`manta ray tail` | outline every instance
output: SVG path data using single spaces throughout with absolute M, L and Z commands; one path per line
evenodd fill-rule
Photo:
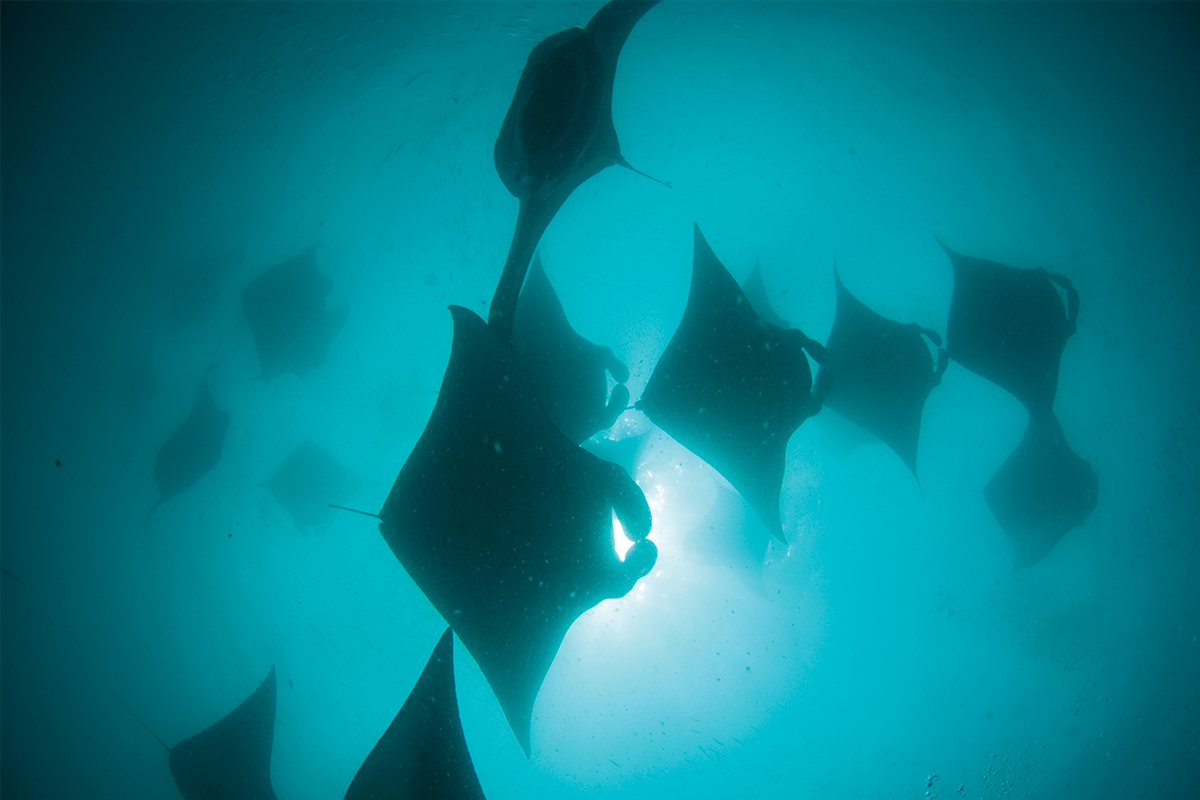
M 171 748 L 139 717 L 110 689 L 110 693 L 119 704 L 136 720 L 142 725 L 153 738 L 157 741 L 170 753 Z
M 624 157 L 620 157 L 617 163 L 621 166 L 627 168 L 635 173 L 654 181 L 668 188 L 673 188 L 670 182 L 657 178 L 631 165 Z
M 163 498 L 161 498 L 151 507 L 146 516 L 144 522 L 144 533 L 148 531 L 148 525 L 151 517 L 155 511 L 163 502 Z
M 328 507 L 358 514 L 382 520 L 379 514 L 364 511 L 330 503 L 329 502 Z

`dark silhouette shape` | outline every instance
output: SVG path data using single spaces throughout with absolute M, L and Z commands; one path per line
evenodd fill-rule
M 118 698 L 118 702 L 168 751 L 170 769 L 181 795 L 187 800 L 277 800 L 271 782 L 270 772 L 276 705 L 276 678 L 273 666 L 262 684 L 234 710 L 211 726 L 171 748 Z
M 326 362 L 330 342 L 347 320 L 349 308 L 345 305 L 332 309 L 326 309 L 326 295 L 332 290 L 332 281 L 317 270 L 314 248 L 310 248 L 302 254 L 269 269 L 251 281 L 242 292 L 242 304 L 244 313 L 254 338 L 264 379 L 268 380 L 280 374 L 291 373 L 300 379 Z
M 643 493 L 625 471 L 590 454 L 568 441 L 548 418 L 509 349 L 477 315 L 461 307 L 450 306 L 454 329 L 450 359 L 430 421 L 401 471 L 381 511 L 381 533 L 403 566 L 473 655 L 492 688 L 526 756 L 530 754 L 530 722 L 535 696 L 569 626 L 580 614 L 605 599 L 624 596 L 654 565 L 658 550 L 647 540 L 652 518 Z M 613 550 L 613 511 L 634 543 L 622 562 Z
M 628 406 L 630 394 L 624 384 L 630 372 L 609 348 L 594 344 L 580 335 L 571 327 L 560 302 L 544 271 L 539 257 L 535 254 L 534 261 L 519 300 L 514 324 L 512 348 L 518 365 L 530 380 L 545 411 L 562 433 L 573 443 L 580 444 L 599 431 L 611 427 Z M 609 398 L 606 371 L 612 375 L 617 384 Z
M 771 537 L 770 533 L 754 513 L 747 513 L 747 504 L 737 492 L 718 484 L 716 500 L 713 507 L 698 524 L 687 533 L 684 542 L 686 549 L 698 562 L 728 569 L 739 583 L 761 597 L 766 596 L 763 580 L 763 566 Z
M 633 26 L 657 2 L 628 2 L 623 0 L 603 6 L 584 29 L 574 28 L 558 32 L 539 43 L 530 54 L 497 139 L 494 156 L 497 172 L 508 190 L 520 201 L 518 217 L 508 256 L 490 308 L 489 324 L 502 342 L 509 345 L 518 298 L 529 262 L 545 229 L 574 188 L 609 166 L 618 165 L 633 169 L 622 155 L 612 118 L 612 93 L 618 56 Z
M 954 288 L 947 326 L 947 350 L 950 358 L 1014 395 L 1032 414 L 1052 411 L 1056 392 L 1061 355 L 1068 339 L 1075 332 L 1079 306 L 1078 294 L 1067 277 L 1038 269 L 1020 269 L 956 253 L 939 240 L 954 268 Z M 1055 285 L 1062 288 L 1067 298 L 1066 309 Z
M 1017 568 L 1033 565 L 1040 561 L 1068 531 L 1082 524 L 1094 509 L 1098 498 L 1097 477 L 1089 464 L 1070 449 L 1057 418 L 1051 411 L 1031 415 L 1022 441 L 984 488 L 984 497 L 991 512 L 1015 546 Z
M 811 373 L 805 350 L 821 365 L 828 360 L 823 347 L 796 329 L 784 330 L 761 320 L 726 269 L 715 256 L 696 225 L 694 232 L 694 261 L 690 295 L 681 323 L 660 359 L 636 407 L 673 438 L 711 465 L 739 491 L 778 541 L 784 542 L 779 506 L 788 440 L 803 421 L 820 410 L 820 399 L 811 394 Z
M 230 418 L 228 413 L 217 409 L 213 402 L 208 384 L 208 374 L 215 368 L 211 364 L 206 370 L 189 416 L 180 424 L 158 451 L 155 467 L 155 478 L 160 496 L 145 518 L 144 528 L 148 526 L 151 515 L 164 502 L 188 489 L 219 464 Z
M 266 484 L 276 499 L 288 512 L 298 530 L 307 534 L 325 532 L 335 515 L 330 506 L 332 501 L 347 502 L 362 485 L 360 477 L 340 464 L 326 451 L 311 441 L 300 444 L 287 457 Z
M 743 283 L 741 288 L 751 306 L 763 321 L 776 326 L 784 330 L 791 329 L 790 323 L 775 313 L 770 303 L 761 271 L 760 264 L 756 261 L 755 265 L 750 274 Z
M 923 407 L 930 392 L 940 381 L 948 363 L 947 352 L 941 348 L 942 338 L 934 331 L 912 323 L 906 324 L 887 319 L 866 306 L 846 289 L 835 266 L 837 310 L 834 324 L 826 344 L 829 360 L 818 372 L 816 393 L 823 395 L 825 405 L 874 434 L 894 451 L 917 479 L 916 460 Z M 936 366 L 923 336 L 939 348 Z
M 345 796 L 346 800 L 401 800 L 405 798 L 436 798 L 440 800 L 483 800 L 484 796 L 469 753 L 461 724 L 456 696 L 453 663 L 453 632 L 448 628 L 440 639 L 419 679 L 397 715 L 359 769 Z
M 607 436 L 590 439 L 581 445 L 582 448 L 601 459 L 620 466 L 632 475 L 636 472 L 637 457 L 647 440 L 648 433 L 635 434 L 613 439 Z

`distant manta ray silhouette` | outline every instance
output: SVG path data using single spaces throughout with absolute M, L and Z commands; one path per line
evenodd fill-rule
M 511 345 L 513 321 L 520 292 L 530 260 L 541 237 L 555 214 L 575 188 L 608 166 L 620 165 L 639 173 L 623 158 L 612 118 L 612 94 L 618 56 L 635 23 L 659 1 L 616 0 L 602 7 L 584 29 L 570 28 L 544 39 L 530 53 L 495 145 L 494 158 L 497 172 L 508 190 L 520 201 L 518 217 L 508 256 L 489 310 L 489 324 L 502 343 Z
M 231 712 L 204 730 L 170 747 L 118 697 L 114 697 L 169 753 L 169 768 L 182 796 L 187 800 L 277 800 L 271 782 L 271 759 L 276 707 L 276 678 L 274 666 L 257 689 Z
M 326 309 L 326 297 L 333 288 L 332 280 L 318 271 L 314 247 L 310 247 L 300 255 L 269 268 L 248 283 L 241 295 L 243 311 L 254 339 L 264 380 L 268 380 L 281 374 L 290 373 L 301 379 L 326 362 L 331 341 L 344 325 L 349 313 L 349 305 Z
M 189 415 L 173 432 L 157 453 L 155 468 L 155 478 L 160 494 L 159 498 L 147 513 L 144 524 L 146 530 L 152 514 L 161 504 L 188 489 L 219 464 L 230 418 L 229 413 L 215 408 L 208 385 L 208 375 L 216 366 L 210 365 L 206 370 Z
M 1014 545 L 1017 568 L 1032 566 L 1046 556 L 1066 533 L 1084 522 L 1095 508 L 1098 498 L 1098 480 L 1089 463 L 1074 453 L 1067 442 L 1059 422 L 1052 412 L 1031 413 L 1026 432 L 1017 448 L 1000 467 L 984 489 L 984 497 L 989 509 Z

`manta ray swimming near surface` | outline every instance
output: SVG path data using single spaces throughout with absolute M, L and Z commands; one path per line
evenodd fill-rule
M 682 321 L 659 360 L 636 406 L 656 425 L 719 472 L 743 496 L 776 539 L 785 543 L 779 506 L 788 441 L 804 420 L 820 411 L 821 399 L 811 393 L 812 375 L 806 352 L 820 365 L 827 361 L 826 349 L 797 329 L 784 330 L 762 320 L 705 240 L 698 226 L 694 226 L 694 259 L 690 293 Z
M 161 504 L 188 489 L 220 462 L 230 417 L 227 412 L 217 409 L 212 399 L 208 384 L 208 375 L 215 368 L 211 364 L 206 370 L 189 415 L 174 431 L 158 451 L 154 473 L 160 496 L 146 515 L 144 527 L 148 527 L 151 516 Z
M 1042 269 L 1019 269 L 983 259 L 962 255 L 952 250 L 938 239 L 950 259 L 954 273 L 954 286 L 947 326 L 947 351 L 951 359 L 1009 392 L 1034 414 L 1052 411 L 1055 399 L 1061 356 L 1069 337 L 1075 332 L 1080 297 L 1068 278 Z M 1066 294 L 1066 308 L 1058 289 Z
M 531 713 L 538 690 L 568 628 L 577 617 L 604 599 L 622 597 L 653 567 L 658 551 L 650 540 L 651 514 L 643 493 L 626 471 L 577 447 L 554 426 L 510 350 L 476 314 L 462 307 L 450 306 L 454 329 L 449 363 L 430 420 L 398 476 L 380 514 L 380 532 L 410 576 L 453 629 L 482 670 L 526 756 L 531 753 Z M 621 560 L 614 549 L 613 512 L 634 544 Z
M 845 287 L 835 266 L 837 309 L 834 324 L 826 344 L 828 363 L 820 368 L 817 378 L 818 392 L 824 395 L 824 404 L 878 437 L 898 455 L 916 478 L 917 474 L 916 458 L 923 408 L 928 395 L 940 382 L 948 363 L 947 352 L 941 348 L 942 338 L 934 331 L 912 323 L 906 324 L 885 318 L 862 303 Z M 926 343 L 926 339 L 939 348 L 936 366 Z
M 168 746 L 117 697 L 118 702 L 169 752 L 169 767 L 181 795 L 188 800 L 277 800 L 271 782 L 271 762 L 276 706 L 276 676 L 273 666 L 266 679 L 249 697 L 228 714 L 200 732 L 180 742 L 173 748 Z
M 610 348 L 594 344 L 578 334 L 570 325 L 558 297 L 546 276 L 539 258 L 536 254 L 518 303 L 513 333 L 513 352 L 517 363 L 530 380 L 547 414 L 568 439 L 577 444 L 584 442 L 597 432 L 611 427 L 628 405 L 630 393 L 623 383 L 629 379 L 629 371 Z M 606 371 L 617 383 L 609 396 Z
M 488 324 L 503 343 L 510 344 L 518 299 L 530 260 L 548 224 L 575 188 L 607 167 L 618 165 L 633 169 L 622 154 L 612 118 L 612 94 L 618 57 L 633 27 L 658 0 L 618 0 L 602 7 L 584 29 L 570 28 L 544 39 L 530 53 L 494 148 L 495 168 L 506 187 L 519 201 L 518 218 L 508 256 L 490 307 Z

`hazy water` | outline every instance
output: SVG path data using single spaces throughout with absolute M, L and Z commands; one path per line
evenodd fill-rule
M 684 310 L 694 219 L 739 281 L 759 259 L 777 311 L 820 341 L 834 314 L 833 258 L 854 293 L 885 315 L 944 330 L 952 273 L 932 234 L 965 253 L 1068 274 L 1083 298 L 1079 329 L 1065 350 L 1056 410 L 1073 448 L 1097 470 L 1099 507 L 1038 566 L 1014 573 L 1011 548 L 976 492 L 1020 440 L 1026 414 L 1003 392 L 954 364 L 927 404 L 919 460 L 923 494 L 893 453 L 824 412 L 792 438 L 783 507 L 791 548 L 771 546 L 762 597 L 686 550 L 686 532 L 717 498 L 713 473 L 685 452 L 657 449 L 636 474 L 655 507 L 659 565 L 626 599 L 602 604 L 573 626 L 535 706 L 532 760 L 524 760 L 474 662 L 457 647 L 458 692 L 468 742 L 487 797 L 1185 797 L 1200 791 L 1200 479 L 1197 474 L 1200 155 L 1197 6 L 663 4 L 638 23 L 621 58 L 613 108 L 626 157 L 674 189 L 613 168 L 582 186 L 544 237 L 543 260 L 576 328 L 627 360 L 635 399 Z M 358 505 L 378 509 L 427 418 L 449 352 L 449 302 L 484 312 L 504 258 L 517 207 L 495 174 L 490 152 L 529 49 L 545 35 L 590 19 L 596 4 L 386 5 L 3 5 L 3 565 L 25 583 L 3 577 L 3 792 L 6 797 L 177 797 L 163 750 L 111 697 L 116 692 L 171 744 L 230 711 L 276 664 L 280 685 L 272 777 L 280 799 L 337 798 L 407 695 L 444 626 L 365 518 L 340 515 L 325 536 L 303 536 L 263 484 L 298 443 L 311 439 L 365 480 Z M 311 246 L 350 316 L 321 369 L 263 383 L 238 296 L 251 277 Z M 184 415 L 209 362 L 215 401 L 233 417 L 219 467 L 141 526 L 154 497 L 154 453 Z M 644 417 L 626 414 L 625 431 L 646 430 Z

